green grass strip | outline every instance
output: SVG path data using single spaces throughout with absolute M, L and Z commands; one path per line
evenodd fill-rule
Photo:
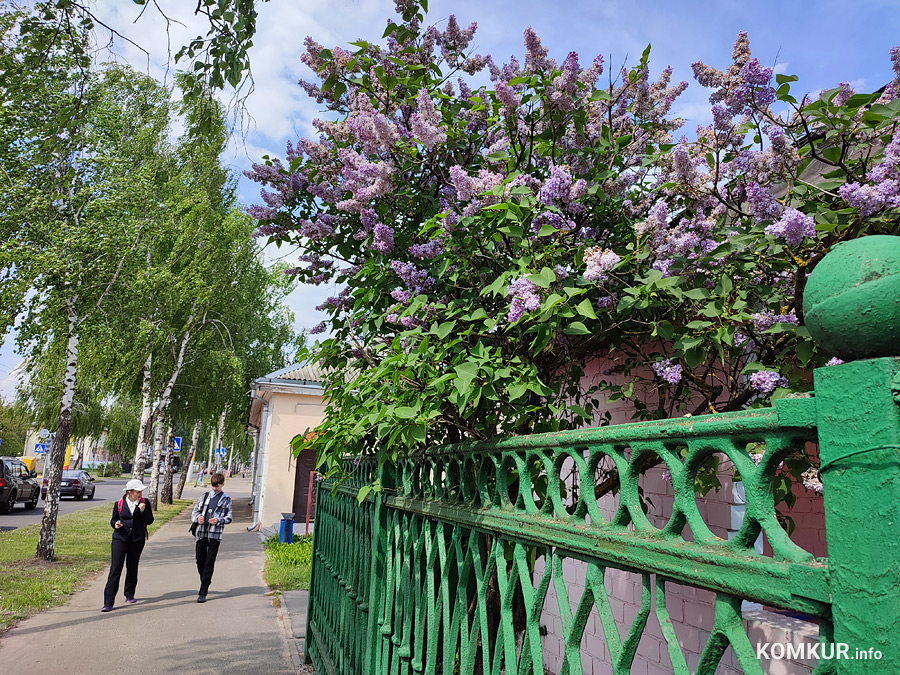
M 17 622 L 52 607 L 66 604 L 72 594 L 83 588 L 99 572 L 109 564 L 111 533 L 109 522 L 112 506 L 103 505 L 58 517 L 55 541 L 56 562 L 49 562 L 36 559 L 35 555 L 41 524 L 30 525 L 14 530 L 0 533 L 0 634 Z M 172 505 L 160 504 L 149 530 L 151 536 L 161 526 L 194 502 L 187 500 L 178 500 Z
M 264 544 L 266 559 L 264 574 L 265 582 L 274 590 L 282 591 L 295 590 L 305 590 L 309 588 L 312 556 L 312 535 L 295 536 L 293 544 L 279 543 L 277 536 L 270 537 Z

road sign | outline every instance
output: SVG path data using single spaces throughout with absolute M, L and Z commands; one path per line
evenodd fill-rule
M 46 451 L 46 445 L 42 443 L 36 443 L 34 447 L 34 452 L 36 455 L 39 454 L 44 454 Z
M 220 454 L 224 459 L 226 452 L 226 448 L 222 447 L 216 449 L 217 454 Z
M 50 436 L 50 432 L 47 428 L 42 428 L 38 433 L 38 437 L 42 439 L 43 440 L 49 437 Z
M 174 437 L 174 449 L 177 453 L 178 452 L 182 449 L 181 448 L 182 437 Z

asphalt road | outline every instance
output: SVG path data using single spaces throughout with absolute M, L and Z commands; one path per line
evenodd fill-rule
M 111 511 L 113 502 L 122 497 L 126 479 L 105 479 L 96 483 L 96 492 L 93 500 L 85 499 L 78 501 L 71 497 L 64 497 L 60 499 L 59 515 L 62 515 L 101 505 L 108 505 Z M 45 503 L 42 499 L 34 510 L 29 511 L 24 509 L 24 504 L 18 503 L 10 514 L 0 515 L 0 531 L 9 531 L 29 524 L 40 523 L 43 516 L 43 507 Z M 176 481 L 180 478 L 180 474 L 175 474 Z

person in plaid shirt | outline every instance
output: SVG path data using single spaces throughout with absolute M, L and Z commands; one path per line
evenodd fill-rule
M 223 532 L 224 526 L 232 522 L 232 500 L 223 490 L 225 478 L 220 472 L 211 475 L 211 491 L 202 495 L 193 509 L 192 522 L 199 524 L 195 534 L 197 567 L 201 582 L 197 603 L 206 603 L 208 590 L 212 579 L 216 559 Z

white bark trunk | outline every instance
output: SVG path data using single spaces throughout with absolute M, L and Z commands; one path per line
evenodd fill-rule
M 151 434 L 153 408 L 150 393 L 150 385 L 152 358 L 152 354 L 149 354 L 145 362 L 143 370 L 142 393 L 142 405 L 137 446 L 133 466 L 132 477 L 136 479 L 142 479 L 147 460 L 147 455 Z
M 158 508 L 158 495 L 160 468 L 160 461 L 163 455 L 164 449 L 165 415 L 164 408 L 158 415 L 155 428 L 151 475 L 148 498 L 154 511 Z
M 193 430 L 191 443 L 189 451 L 185 454 L 185 460 L 182 465 L 182 470 L 180 479 L 175 492 L 175 499 L 181 499 L 182 493 L 188 477 L 189 469 L 193 462 L 200 435 L 201 427 L 201 421 L 197 420 Z
M 71 421 L 76 385 L 79 338 L 78 327 L 78 317 L 75 307 L 77 296 L 69 299 L 65 302 L 68 321 L 68 336 L 66 354 L 66 367 L 63 382 L 63 390 L 56 432 L 51 450 L 51 459 L 45 473 L 48 485 L 37 549 L 36 557 L 50 561 L 55 560 L 55 534 L 59 503 L 60 485 L 66 450 L 69 441 Z
M 220 416 L 220 418 L 217 433 L 216 449 L 218 454 L 218 449 L 223 447 L 223 441 L 226 418 L 229 410 L 229 405 L 227 402 Z M 217 470 L 220 468 L 220 459 L 221 455 L 217 454 L 216 456 L 215 463 Z

